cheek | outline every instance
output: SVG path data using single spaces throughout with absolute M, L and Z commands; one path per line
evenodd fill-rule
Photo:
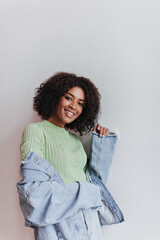
M 79 114 L 80 116 L 83 110 L 83 108 L 80 108 L 79 110 Z
M 64 98 L 62 96 L 59 101 L 59 105 L 63 105 L 64 103 Z
M 66 102 L 64 98 L 62 96 L 59 101 L 58 108 L 59 109 L 63 108 L 66 104 Z

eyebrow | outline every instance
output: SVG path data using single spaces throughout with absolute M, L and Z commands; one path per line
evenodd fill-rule
M 76 97 L 72 94 L 68 92 L 66 93 L 68 94 L 75 98 Z M 80 101 L 84 101 L 85 103 L 85 100 L 83 99 L 79 99 Z

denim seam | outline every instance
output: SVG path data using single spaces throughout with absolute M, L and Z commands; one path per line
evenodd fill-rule
M 32 187 L 27 196 L 28 200 L 29 200 L 31 194 L 35 189 L 36 188 L 41 184 L 39 182 L 35 182 Z
M 99 144 L 98 156 L 97 156 L 97 173 L 101 171 L 99 171 L 100 170 L 99 168 L 100 168 L 100 157 L 101 157 L 101 149 L 102 149 L 102 139 L 100 139 L 100 143 Z M 100 177 L 100 176 L 97 176 Z M 99 174 L 98 174 L 99 175 Z
M 75 214 L 74 213 L 71 217 L 71 218 L 75 225 L 77 231 L 81 234 L 83 238 L 87 235 L 87 231 L 85 231 L 80 227 L 76 218 Z

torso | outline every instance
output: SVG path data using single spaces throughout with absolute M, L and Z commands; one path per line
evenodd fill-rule
M 77 182 L 75 181 L 85 182 L 86 178 L 84 168 L 86 165 L 87 157 L 81 142 L 77 136 L 67 131 L 63 128 L 58 127 L 46 120 L 36 123 L 31 124 L 25 129 L 30 128 L 26 130 L 22 137 L 21 150 L 23 153 L 24 149 L 23 143 L 26 143 L 24 138 L 28 138 L 28 135 L 32 135 L 32 129 L 36 130 L 38 135 L 40 135 L 41 140 L 40 144 L 41 148 L 39 153 L 37 146 L 33 146 L 37 143 L 34 140 L 34 136 L 32 140 L 29 141 L 33 143 L 29 143 L 31 149 L 27 149 L 34 151 L 39 154 L 49 162 L 58 172 L 62 178 L 64 182 Z M 37 133 L 33 132 L 34 135 Z

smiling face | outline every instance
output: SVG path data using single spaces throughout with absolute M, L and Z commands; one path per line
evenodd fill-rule
M 77 119 L 82 112 L 84 106 L 85 96 L 84 91 L 79 87 L 73 87 L 63 96 L 60 98 L 57 110 L 55 114 L 48 119 L 50 122 L 60 127 L 64 127 L 66 123 L 67 124 L 72 122 L 76 119 Z

